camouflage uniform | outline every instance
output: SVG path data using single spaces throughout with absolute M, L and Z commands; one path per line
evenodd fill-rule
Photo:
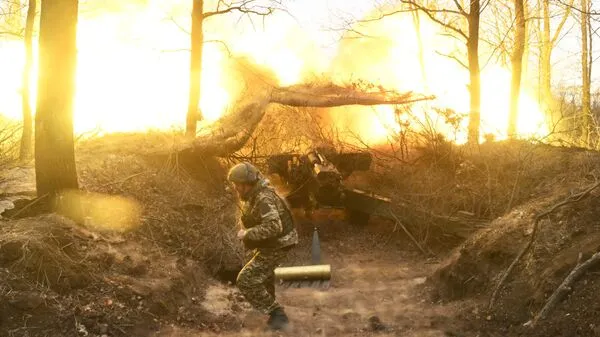
M 294 224 L 291 212 L 285 203 L 265 179 L 260 179 L 255 186 L 244 199 L 241 221 L 243 226 L 247 231 L 243 241 L 246 248 L 253 250 L 253 256 L 239 273 L 237 280 L 237 286 L 248 302 L 258 310 L 266 314 L 270 313 L 275 309 L 281 307 L 275 298 L 275 288 L 274 269 L 282 262 L 290 248 L 296 245 L 298 241 L 298 236 Z

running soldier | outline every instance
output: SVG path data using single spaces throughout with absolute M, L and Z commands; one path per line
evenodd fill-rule
M 252 257 L 239 273 L 236 284 L 247 301 L 256 309 L 269 316 L 267 323 L 268 327 L 273 330 L 281 330 L 286 328 L 289 322 L 288 318 L 283 308 L 277 301 L 275 295 L 275 283 L 274 270 L 286 256 L 291 248 L 299 242 L 291 211 L 285 202 L 255 166 L 245 162 L 235 166 L 229 171 L 228 180 L 233 183 L 242 202 L 241 227 L 237 235 L 239 239 L 243 241 L 245 248 L 252 251 Z

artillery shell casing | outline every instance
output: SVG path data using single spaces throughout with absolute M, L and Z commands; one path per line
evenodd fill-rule
M 275 269 L 275 278 L 281 280 L 329 280 L 331 277 L 331 265 L 311 265 L 309 266 L 305 266 L 283 267 Z

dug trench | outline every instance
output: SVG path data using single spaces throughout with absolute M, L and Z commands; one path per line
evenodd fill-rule
M 58 215 L 35 215 L 4 221 L 0 233 L 1 336 L 263 336 L 265 318 L 253 311 L 231 283 L 245 256 L 235 237 L 236 200 L 223 187 L 226 162 L 193 158 L 158 158 L 139 154 L 139 148 L 151 148 L 162 141 L 146 136 L 112 136 L 79 145 L 77 158 L 81 185 L 90 215 L 84 224 L 77 224 Z M 530 236 L 531 219 L 541 211 L 587 186 L 593 180 L 590 173 L 600 160 L 598 154 L 581 151 L 576 152 L 543 147 L 531 173 L 538 180 L 526 181 L 536 188 L 525 191 L 512 210 L 485 225 L 472 228 L 463 243 L 445 232 L 431 233 L 427 245 L 437 257 L 424 256 L 395 222 L 374 217 L 367 227 L 350 226 L 339 212 L 323 210 L 317 213 L 324 261 L 332 265 L 332 281 L 330 289 L 277 289 L 278 295 L 292 320 L 289 336 L 597 336 L 599 325 L 595 306 L 598 291 L 595 270 L 585 274 L 551 316 L 534 328 L 525 326 L 576 263 L 580 252 L 584 260 L 598 248 L 599 237 L 596 190 L 583 200 L 562 208 L 543 220 L 534 248 L 526 255 L 502 288 L 494 308 L 486 309 L 490 294 L 503 272 Z M 298 217 L 301 242 L 292 252 L 285 265 L 309 264 L 312 226 Z M 377 186 L 382 177 L 362 177 L 361 181 Z M 389 184 L 381 191 L 389 194 L 404 183 Z M 140 144 L 134 150 L 119 146 L 124 142 Z M 515 164 L 497 169 L 505 175 Z
M 297 288 L 277 287 L 277 294 L 291 320 L 290 329 L 284 333 L 264 333 L 266 318 L 252 310 L 233 287 L 222 283 L 208 287 L 205 302 L 209 311 L 230 314 L 235 325 L 242 327 L 239 331 L 199 332 L 195 330 L 176 327 L 169 327 L 160 331 L 159 336 L 346 336 L 476 336 L 475 332 L 465 334 L 469 329 L 456 319 L 456 314 L 462 311 L 466 305 L 475 306 L 471 301 L 442 304 L 431 302 L 427 279 L 436 269 L 439 263 L 438 259 L 425 257 L 398 232 L 394 232 L 394 223 L 374 218 L 369 227 L 361 228 L 350 227 L 340 212 L 320 211 L 317 222 L 320 226 L 323 263 L 332 265 L 332 279 L 329 289 Z M 304 265 L 310 263 L 312 223 L 300 223 L 302 243 L 293 251 L 284 265 Z

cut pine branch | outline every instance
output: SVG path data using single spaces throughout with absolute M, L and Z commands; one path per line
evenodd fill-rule
M 356 86 L 344 87 L 331 84 L 322 85 L 308 84 L 302 84 L 288 87 L 280 87 L 266 86 L 255 92 L 250 92 L 243 102 L 239 102 L 234 110 L 203 130 L 193 140 L 187 141 L 178 146 L 176 151 L 193 152 L 203 156 L 227 156 L 239 150 L 246 144 L 261 121 L 269 104 L 274 103 L 297 107 L 320 107 L 324 108 L 353 105 L 371 106 L 376 105 L 395 105 L 410 104 L 421 101 L 431 100 L 435 97 L 414 94 L 410 92 L 400 93 L 380 88 L 376 91 L 363 89 Z
M 399 93 L 392 91 L 366 92 L 355 88 L 349 88 L 331 84 L 322 86 L 299 85 L 287 87 L 275 88 L 272 92 L 270 102 L 291 106 L 300 107 L 324 107 L 322 108 L 352 105 L 362 105 L 366 106 L 388 104 L 408 104 L 426 100 L 430 100 L 434 98 L 433 96 L 419 96 L 415 95 L 411 92 L 403 93 Z

